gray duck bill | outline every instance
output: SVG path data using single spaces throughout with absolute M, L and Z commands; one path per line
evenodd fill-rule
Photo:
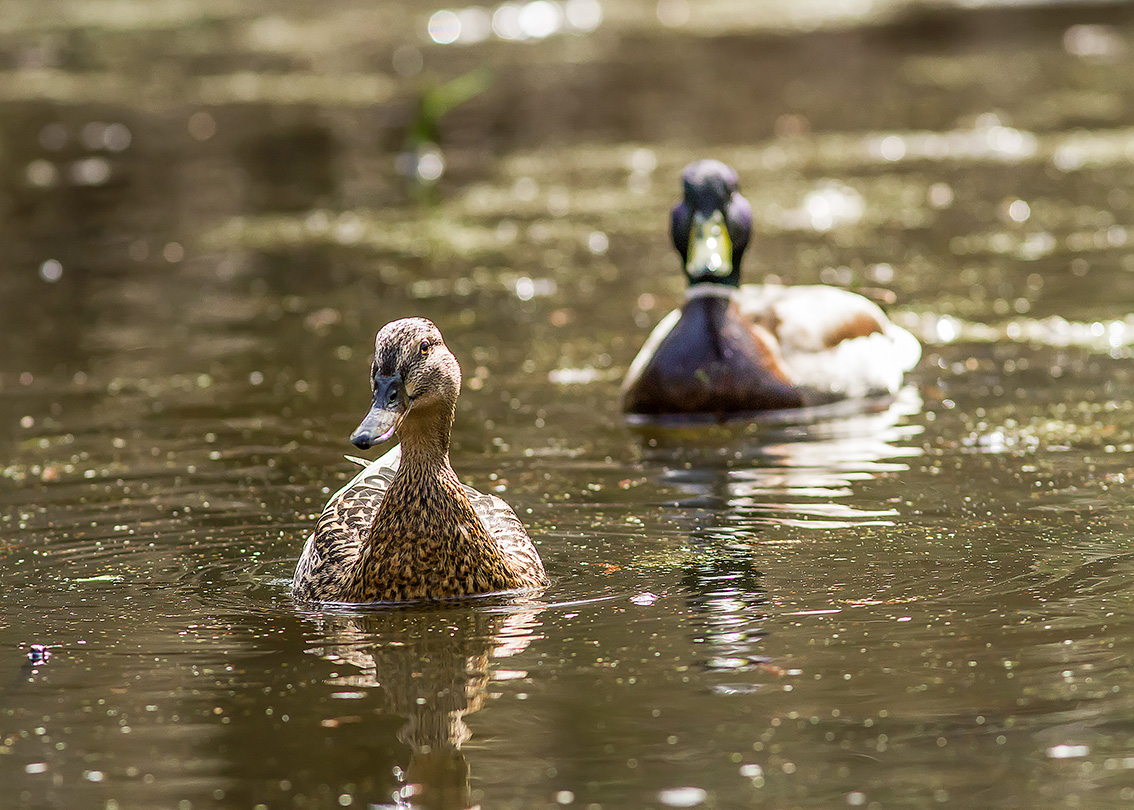
M 350 442 L 360 449 L 365 450 L 389 440 L 397 430 L 408 409 L 408 404 L 400 374 L 387 377 L 375 377 L 374 399 L 370 410 L 350 437 Z

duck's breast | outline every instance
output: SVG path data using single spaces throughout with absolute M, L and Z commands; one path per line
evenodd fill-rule
M 624 408 L 627 412 L 641 414 L 667 414 L 723 413 L 799 407 L 802 402 L 782 367 L 778 348 L 770 332 L 743 318 L 737 305 L 728 297 L 706 296 L 688 299 L 676 318 L 671 313 L 672 325 L 664 336 L 659 336 L 652 356 L 636 360 L 624 388 Z

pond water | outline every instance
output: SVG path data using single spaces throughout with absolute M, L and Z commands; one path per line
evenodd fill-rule
M 412 4 L 46 0 L 0 3 L 0 769 L 4 806 L 35 808 L 473 807 L 1106 808 L 1134 800 L 1133 372 L 1134 9 L 1106 4 L 1007 8 L 896 3 L 547 2 L 504 7 L 494 35 L 487 14 Z M 865 290 L 924 341 L 924 356 L 898 401 L 869 413 L 685 429 L 627 426 L 618 411 L 618 382 L 649 329 L 682 297 L 682 279 L 665 230 L 683 164 L 707 155 L 735 164 L 757 221 L 745 275 Z M 368 349 L 379 325 L 410 314 L 435 319 L 465 370 L 451 458 L 466 483 L 503 495 L 526 521 L 555 582 L 533 598 L 334 612 L 292 602 L 287 580 L 324 499 L 352 474 L 347 438 L 368 405 Z

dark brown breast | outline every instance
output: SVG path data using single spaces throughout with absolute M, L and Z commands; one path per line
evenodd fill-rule
M 765 329 L 743 320 L 735 303 L 726 298 L 707 296 L 688 300 L 677 323 L 661 343 L 643 372 L 624 394 L 624 410 L 636 414 L 717 414 L 801 407 L 804 399 L 789 381 L 780 364 L 775 340 Z

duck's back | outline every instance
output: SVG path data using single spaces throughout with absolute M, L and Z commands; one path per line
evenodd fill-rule
M 801 391 L 808 406 L 837 400 L 894 395 L 900 388 L 904 374 L 915 366 L 920 357 L 920 344 L 910 333 L 891 322 L 878 306 L 863 296 L 842 289 L 818 285 L 787 286 L 775 285 L 742 285 L 738 303 L 743 318 L 767 329 L 774 335 L 793 384 Z

